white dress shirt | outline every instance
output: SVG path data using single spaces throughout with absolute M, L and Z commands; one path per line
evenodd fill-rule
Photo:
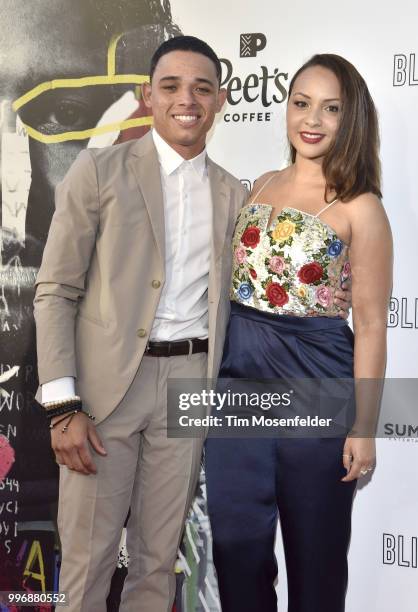
M 181 156 L 153 129 L 152 133 L 159 161 L 164 204 L 165 236 L 165 281 L 150 336 L 151 340 L 165 341 L 208 336 L 208 283 L 212 229 L 212 203 L 209 179 L 206 164 L 206 149 L 193 159 L 187 161 Z M 74 377 L 64 377 L 42 384 L 42 402 L 57 401 L 75 395 Z
M 150 336 L 151 340 L 178 340 L 197 337 L 208 337 L 208 284 L 212 215 L 212 207 L 210 185 L 206 165 L 206 149 L 192 160 L 186 160 L 164 141 L 154 128 L 152 132 L 159 159 L 161 179 L 163 191 L 165 227 L 165 271 L 166 277 Z

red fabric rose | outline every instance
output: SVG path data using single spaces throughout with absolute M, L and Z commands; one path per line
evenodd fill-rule
M 323 275 L 323 268 L 319 263 L 315 262 L 311 262 L 302 266 L 298 272 L 298 277 L 301 282 L 305 284 L 311 284 L 321 279 Z
M 251 268 L 250 271 L 249 271 L 252 278 L 255 279 L 257 278 L 257 274 L 255 270 Z
M 266 295 L 270 303 L 276 306 L 282 306 L 288 302 L 289 298 L 287 293 L 279 283 L 272 282 L 267 285 L 266 290 Z
M 241 241 L 246 247 L 253 248 L 257 245 L 260 239 L 260 228 L 253 226 L 249 226 L 244 232 L 241 237 Z

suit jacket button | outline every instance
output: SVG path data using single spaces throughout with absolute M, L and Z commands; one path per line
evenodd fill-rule
M 158 280 L 153 280 L 152 283 L 151 282 L 153 288 L 156 289 L 160 288 L 161 284 L 162 283 Z
M 137 330 L 137 336 L 141 338 L 145 337 L 147 334 L 146 330 L 142 328 L 141 328 Z

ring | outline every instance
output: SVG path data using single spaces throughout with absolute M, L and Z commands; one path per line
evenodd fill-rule
M 367 474 L 369 470 L 360 470 L 360 474 L 364 476 L 365 475 Z
M 346 457 L 350 457 L 348 458 L 352 459 L 352 455 L 348 454 L 344 454 L 341 456 Z

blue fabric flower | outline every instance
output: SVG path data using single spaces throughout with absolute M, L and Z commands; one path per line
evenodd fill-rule
M 241 284 L 238 289 L 238 294 L 242 300 L 247 300 L 250 298 L 254 291 L 254 289 L 249 283 L 243 282 Z
M 343 246 L 342 242 L 339 239 L 335 240 L 329 245 L 328 250 L 328 254 L 332 257 L 336 257 L 342 252 Z

